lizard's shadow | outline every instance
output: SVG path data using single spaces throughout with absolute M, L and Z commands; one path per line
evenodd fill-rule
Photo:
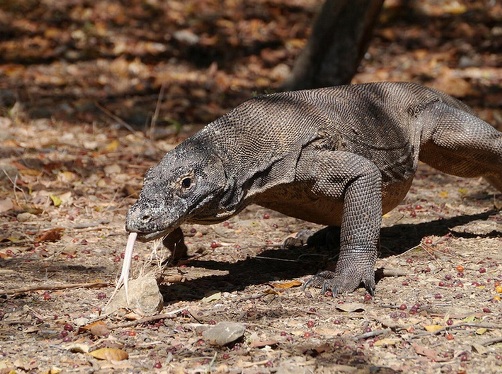
M 195 300 L 204 297 L 207 292 L 211 290 L 230 292 L 243 289 L 247 286 L 285 279 L 290 279 L 314 274 L 323 268 L 327 258 L 332 257 L 334 253 L 325 249 L 309 248 L 305 246 L 285 249 L 277 248 L 266 250 L 258 256 L 233 263 L 213 261 L 195 260 L 189 261 L 187 265 L 202 268 L 229 272 L 224 275 L 213 275 L 170 285 L 161 285 L 161 290 L 165 303 L 183 300 Z M 465 215 L 415 224 L 397 224 L 390 227 L 383 227 L 381 231 L 381 252 L 378 257 L 383 258 L 402 253 L 420 244 L 423 237 L 432 235 L 443 236 L 449 233 L 449 228 L 480 219 L 485 220 L 496 212 L 492 210 L 484 213 L 469 215 Z

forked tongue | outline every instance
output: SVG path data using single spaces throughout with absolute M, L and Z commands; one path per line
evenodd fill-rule
M 121 274 L 117 282 L 115 289 L 106 305 L 108 305 L 123 284 L 126 298 L 127 304 L 129 304 L 128 291 L 128 282 L 133 253 L 133 248 L 138 234 L 134 232 L 131 232 L 128 237 L 124 258 L 122 266 Z

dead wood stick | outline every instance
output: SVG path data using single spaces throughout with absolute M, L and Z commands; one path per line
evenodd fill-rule
M 36 291 L 53 290 L 58 290 L 78 288 L 95 288 L 106 287 L 110 285 L 109 283 L 99 282 L 92 282 L 90 283 L 78 283 L 62 285 L 39 285 L 27 287 L 20 288 L 11 290 L 0 290 L 0 295 L 12 296 Z
M 497 338 L 493 338 L 485 340 L 480 343 L 483 346 L 487 346 L 501 342 L 502 342 L 502 337 L 495 337 Z
M 354 337 L 352 339 L 355 341 L 362 339 L 365 339 L 374 337 L 391 332 L 391 329 L 380 329 L 382 330 L 377 330 L 361 334 Z
M 153 316 L 146 317 L 136 320 L 119 324 L 113 325 L 108 327 L 110 330 L 119 328 L 123 328 L 135 326 L 139 324 L 151 322 L 161 319 L 165 319 L 172 318 L 177 314 L 185 310 L 187 308 L 180 308 L 180 309 L 172 311 L 168 313 L 155 315 Z

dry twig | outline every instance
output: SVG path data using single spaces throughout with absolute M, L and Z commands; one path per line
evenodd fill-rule
M 39 285 L 27 287 L 20 288 L 11 290 L 0 290 L 0 295 L 13 296 L 21 294 L 33 292 L 38 291 L 42 291 L 51 290 L 49 291 L 58 290 L 78 288 L 96 288 L 105 287 L 109 286 L 109 283 L 101 282 L 92 282 L 90 283 L 78 283 L 62 285 Z

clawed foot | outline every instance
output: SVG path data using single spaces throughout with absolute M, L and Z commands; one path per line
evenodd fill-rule
M 311 230 L 303 229 L 305 230 L 301 230 L 294 236 L 293 236 L 286 238 L 283 244 L 284 249 L 285 248 L 298 248 L 307 245 L 309 238 L 315 233 Z
M 323 294 L 327 291 L 331 291 L 333 296 L 346 292 L 351 292 L 358 288 L 362 284 L 363 284 L 368 293 L 373 296 L 375 288 L 375 278 L 373 269 L 370 271 L 365 271 L 364 274 L 356 272 L 350 272 L 346 274 L 337 274 L 337 272 L 330 271 L 328 270 L 322 271 L 312 277 L 305 283 L 304 288 L 313 287 L 320 288 Z

